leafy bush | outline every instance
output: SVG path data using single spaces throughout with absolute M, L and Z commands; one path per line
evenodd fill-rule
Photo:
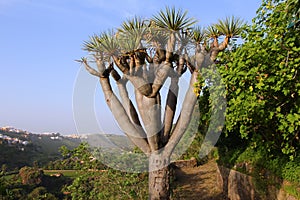
M 282 177 L 287 180 L 290 181 L 300 184 L 300 164 L 299 166 L 300 160 L 300 156 L 291 161 L 287 162 L 284 166 L 282 170 Z M 283 163 L 279 163 L 277 164 L 281 164 Z
M 280 156 L 282 157 L 271 155 L 269 154 L 268 150 L 262 147 L 252 148 L 254 147 L 249 146 L 245 148 L 238 147 L 234 148 L 230 148 L 230 150 L 226 151 L 221 151 L 227 148 L 223 145 L 219 150 L 219 155 L 218 164 L 232 168 L 235 166 L 238 171 L 249 173 L 257 178 L 261 178 L 259 177 L 262 171 L 266 171 L 271 174 L 277 176 L 278 178 L 286 180 L 296 184 L 300 184 L 300 165 L 299 167 L 300 160 L 300 156 L 295 157 L 294 160 L 290 160 L 288 156 Z M 251 170 L 243 168 L 245 164 L 247 164 Z M 237 166 L 241 166 L 242 168 L 237 167 Z
M 21 168 L 19 172 L 19 174 L 22 180 L 22 183 L 25 185 L 36 185 L 41 184 L 42 180 L 42 179 L 44 175 L 43 171 L 39 169 L 25 166 L 26 167 Z
M 127 199 L 148 199 L 148 190 L 147 175 L 146 173 L 140 174 L 132 174 L 109 169 L 108 171 L 89 172 L 77 178 L 73 181 L 72 185 L 68 186 L 65 190 L 70 193 L 71 199 L 84 199 L 88 200 L 101 199 Z
M 294 16 L 292 12 L 287 12 L 287 1 L 264 0 L 262 5 L 257 12 L 257 16 L 253 21 L 253 25 L 249 27 L 245 35 L 245 43 L 238 48 L 233 48 L 231 52 L 223 53 L 218 65 L 226 86 L 228 105 L 226 117 L 226 133 L 235 135 L 246 139 L 253 148 L 260 146 L 267 149 L 269 153 L 277 156 L 284 155 L 288 155 L 292 159 L 297 156 L 300 149 L 300 79 L 299 75 L 300 67 L 300 44 L 298 39 L 300 36 L 299 26 L 288 27 Z
M 49 193 L 48 192 L 46 188 L 44 187 L 39 187 L 35 188 L 29 195 L 28 193 L 28 199 L 37 200 L 57 200 L 57 199 L 53 194 Z

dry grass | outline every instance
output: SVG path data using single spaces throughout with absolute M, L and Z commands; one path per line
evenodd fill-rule
M 176 169 L 175 173 L 175 177 L 173 195 L 172 199 L 177 200 L 223 200 L 228 199 L 222 193 L 222 189 L 218 186 L 217 165 L 215 161 L 211 161 L 199 167 L 180 169 Z

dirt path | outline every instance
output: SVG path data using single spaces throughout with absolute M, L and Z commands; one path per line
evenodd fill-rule
M 211 161 L 199 167 L 192 168 L 178 169 L 175 172 L 176 179 L 173 183 L 175 188 L 173 191 L 173 199 L 176 200 L 227 200 L 227 199 L 222 192 L 217 186 L 217 165 L 215 161 Z

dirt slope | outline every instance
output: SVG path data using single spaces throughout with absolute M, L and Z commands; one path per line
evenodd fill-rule
M 175 188 L 172 195 L 174 200 L 227 200 L 227 199 L 220 189 L 217 186 L 217 165 L 215 161 L 209 161 L 209 162 L 201 166 L 193 168 L 189 168 L 177 169 L 175 171 L 175 180 L 173 184 Z

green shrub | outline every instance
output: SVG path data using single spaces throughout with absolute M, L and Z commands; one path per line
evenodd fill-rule
M 47 192 L 47 189 L 43 187 L 39 187 L 35 188 L 29 195 L 28 193 L 28 200 L 57 200 L 57 198 L 52 194 Z
M 293 182 L 300 184 L 300 156 L 291 161 L 288 161 L 285 165 L 282 170 L 282 177 L 287 180 Z M 283 163 L 279 163 L 277 164 L 281 164 Z
M 22 180 L 22 183 L 25 185 L 36 185 L 41 184 L 43 176 L 44 176 L 43 171 L 39 169 L 25 166 L 19 170 L 19 174 Z
M 101 199 L 127 199 L 148 199 L 148 191 L 147 174 L 145 173 L 141 174 L 127 173 L 110 169 L 106 171 L 89 172 L 80 176 L 75 179 L 71 185 L 65 188 L 65 192 L 70 192 L 70 195 L 73 200 L 82 199 L 88 200 Z

